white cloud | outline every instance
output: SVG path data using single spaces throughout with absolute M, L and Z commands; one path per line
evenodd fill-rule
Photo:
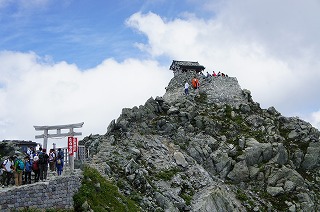
M 0 51 L 0 138 L 7 139 L 15 138 L 22 139 L 33 139 L 37 133 L 32 125 L 53 125 L 86 122 L 81 130 L 84 136 L 94 133 L 105 134 L 107 126 L 111 120 L 118 117 L 123 107 L 131 107 L 142 104 L 150 97 L 163 95 L 172 74 L 168 69 L 169 65 L 162 67 L 156 62 L 157 58 L 165 57 L 180 60 L 198 61 L 206 67 L 208 71 L 221 71 L 238 78 L 239 85 L 252 91 L 253 99 L 264 107 L 275 106 L 282 114 L 291 116 L 298 114 L 319 127 L 319 112 L 320 99 L 316 97 L 320 91 L 318 84 L 320 77 L 320 63 L 317 58 L 320 52 L 319 29 L 315 27 L 319 25 L 320 17 L 318 0 L 302 1 L 262 1 L 242 0 L 216 1 L 202 0 L 201 5 L 212 11 L 212 18 L 200 18 L 195 14 L 186 13 L 183 17 L 168 20 L 154 13 L 135 13 L 126 21 L 127 25 L 147 37 L 147 43 L 137 43 L 138 47 L 149 54 L 153 60 L 129 59 L 119 62 L 111 58 L 105 60 L 98 66 L 92 69 L 80 71 L 77 66 L 63 62 L 55 63 L 34 53 L 23 53 L 7 51 Z
M 311 123 L 311 124 L 319 129 L 320 129 L 320 110 L 311 114 L 311 118 L 309 118 L 307 119 L 312 121 L 310 121 Z
M 144 14 L 138 13 L 134 14 L 128 19 L 127 24 L 147 37 L 147 43 L 140 44 L 141 49 L 146 51 L 155 57 L 164 56 L 179 60 L 192 60 L 197 61 L 206 66 L 209 71 L 222 71 L 232 76 L 236 76 L 241 86 L 252 91 L 254 100 L 261 103 L 262 107 L 274 106 L 284 115 L 293 115 L 297 113 L 309 114 L 319 109 L 320 99 L 315 98 L 320 91 L 318 84 L 320 77 L 320 64 L 317 58 L 320 52 L 319 37 L 319 29 L 315 29 L 320 19 L 319 4 L 315 1 L 301 2 L 293 1 L 262 1 L 256 2 L 248 0 L 239 2 L 231 0 L 226 3 L 217 2 L 210 8 L 215 10 L 212 19 L 204 19 L 193 16 L 168 20 L 153 13 Z
M 75 66 L 62 62 L 54 64 L 39 62 L 42 58 L 33 53 L 0 52 L 0 72 L 3 77 L 1 82 L 3 86 L 0 89 L 0 124 L 1 128 L 0 135 L 1 139 L 30 139 L 34 140 L 34 136 L 43 132 L 36 132 L 33 127 L 35 125 L 53 125 L 77 123 L 84 121 L 85 123 L 81 130 L 84 136 L 97 133 L 104 134 L 108 125 L 112 119 L 116 119 L 120 114 L 122 108 L 127 107 L 131 108 L 145 103 L 146 100 L 151 97 L 162 96 L 171 77 L 172 73 L 168 71 L 168 67 L 161 67 L 154 61 L 141 61 L 130 59 L 124 61 L 120 63 L 112 59 L 108 59 L 95 68 L 89 70 L 81 71 Z

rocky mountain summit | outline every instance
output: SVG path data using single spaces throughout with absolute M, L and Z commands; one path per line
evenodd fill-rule
M 262 109 L 258 103 L 254 102 L 249 90 L 242 90 L 235 77 L 213 77 L 200 80 L 200 90 L 191 90 L 189 96 L 185 96 L 183 91 L 185 82 L 190 81 L 194 74 L 188 72 L 174 76 L 170 82 L 163 97 L 149 98 L 145 104 L 138 107 L 124 108 L 119 118 L 110 123 L 105 135 L 89 135 L 80 142 L 89 149 L 91 157 L 89 164 L 99 170 L 102 175 L 116 183 L 122 193 L 137 202 L 142 211 L 320 211 L 320 132 L 310 124 L 296 117 L 285 117 L 273 107 Z

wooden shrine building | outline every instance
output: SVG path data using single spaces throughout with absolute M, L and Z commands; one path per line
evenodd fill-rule
M 197 62 L 187 61 L 179 61 L 173 60 L 173 61 L 170 67 L 170 70 L 173 70 L 174 74 L 174 75 L 190 71 L 196 71 L 194 72 L 198 73 L 204 70 L 205 68 L 205 67 L 201 65 Z

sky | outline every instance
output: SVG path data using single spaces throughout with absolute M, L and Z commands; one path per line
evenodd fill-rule
M 83 134 L 79 139 L 92 134 L 105 134 L 110 121 L 118 118 L 122 109 L 142 105 L 151 97 L 163 96 L 165 89 L 173 75 L 169 68 L 173 60 L 198 61 L 210 73 L 220 71 L 237 78 L 241 88 L 250 90 L 254 101 L 259 102 L 262 108 L 274 107 L 283 115 L 288 117 L 296 116 L 310 123 L 316 128 L 320 129 L 320 59 L 320 0 L 240 0 L 116 0 L 0 0 L 0 140 L 30 140 L 42 143 L 42 139 L 35 139 L 35 135 L 41 135 L 43 131 L 35 131 L 34 126 L 70 124 L 84 122 L 83 128 L 74 130 Z M 48 141 L 62 147 L 67 146 L 67 138 L 57 138 Z

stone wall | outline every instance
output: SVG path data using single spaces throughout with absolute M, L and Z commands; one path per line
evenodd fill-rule
M 192 88 L 191 84 L 191 80 L 195 75 L 199 79 L 200 85 L 200 92 L 205 92 L 207 95 L 207 103 L 213 103 L 217 104 L 222 103 L 228 103 L 232 105 L 236 105 L 245 104 L 249 101 L 248 97 L 246 93 L 247 91 L 244 92 L 241 88 L 236 78 L 234 77 L 211 77 L 203 79 L 203 77 L 199 75 L 192 72 L 184 72 L 186 73 L 181 73 L 173 77 L 170 82 L 166 89 L 166 93 L 163 97 L 168 103 L 173 102 L 180 98 L 185 97 L 184 92 L 184 86 L 187 81 L 189 85 L 189 92 L 191 97 L 195 95 L 197 91 Z
M 77 192 L 81 185 L 81 174 L 77 174 L 75 175 L 61 176 L 53 178 L 52 180 L 44 182 L 40 182 L 27 185 L 23 185 L 19 187 L 15 187 L 4 188 L 0 189 L 0 211 L 12 211 L 13 209 L 17 210 L 27 208 L 50 209 L 73 209 L 73 195 Z

